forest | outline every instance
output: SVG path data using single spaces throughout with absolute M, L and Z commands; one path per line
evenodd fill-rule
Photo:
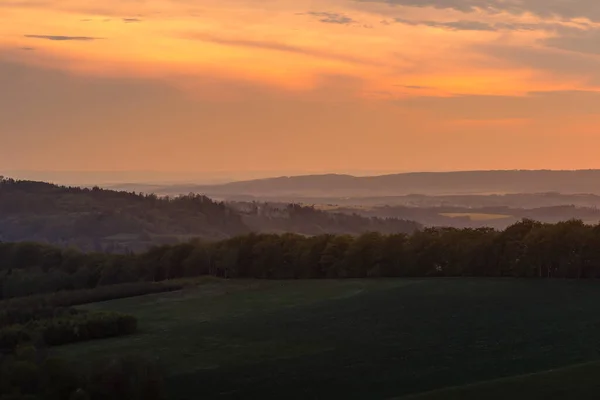
M 386 233 L 410 233 L 421 227 L 419 223 L 393 218 L 374 218 L 342 213 L 331 213 L 292 204 L 274 208 L 264 204 L 250 203 L 242 209 L 195 194 L 173 197 L 109 190 L 96 187 L 90 188 L 65 187 L 41 182 L 21 181 L 0 177 L 0 240 L 7 242 L 32 241 L 72 247 L 87 251 L 122 253 L 143 251 L 153 245 L 182 243 L 192 238 L 200 238 L 213 241 L 253 232 L 273 233 L 292 232 L 304 235 L 331 234 L 359 234 L 371 231 L 380 231 Z
M 218 241 L 192 240 L 183 244 L 155 246 L 144 252 L 123 254 L 87 252 L 30 242 L 0 243 L 0 292 L 2 299 L 67 290 L 79 290 L 130 282 L 154 282 L 206 275 L 227 278 L 299 279 L 332 278 L 462 276 L 479 277 L 595 278 L 600 276 L 600 225 L 587 225 L 578 220 L 549 224 L 528 220 L 523 220 L 501 231 L 485 228 L 426 228 L 411 234 L 384 234 L 373 232 L 358 236 L 325 234 L 310 237 L 294 234 L 260 234 L 252 233 Z

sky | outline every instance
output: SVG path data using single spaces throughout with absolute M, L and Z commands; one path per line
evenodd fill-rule
M 580 169 L 600 167 L 600 1 L 591 0 L 102 0 L 1 0 L 0 11 L 0 171 L 160 171 L 164 173 L 258 173 L 370 171 L 431 171 L 485 169 Z

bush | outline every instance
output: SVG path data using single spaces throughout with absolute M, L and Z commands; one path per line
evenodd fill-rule
M 177 282 L 163 282 L 159 283 L 149 282 L 122 284 L 83 290 L 63 291 L 51 294 L 26 297 L 0 301 L 0 327 L 16 324 L 25 324 L 33 320 L 49 319 L 77 314 L 78 311 L 68 307 L 84 304 L 121 298 L 132 297 L 148 294 L 175 291 L 183 288 L 185 283 Z
M 8 355 L 0 356 L 0 400 L 103 400 L 107 399 L 122 400 L 164 400 L 164 384 L 162 370 L 153 362 L 140 357 L 114 358 L 107 362 L 99 363 L 90 368 L 76 368 L 60 360 L 47 358 L 45 352 L 30 346 L 18 346 Z
M 129 315 L 111 312 L 91 312 L 87 313 L 79 313 L 69 317 L 62 317 L 46 320 L 35 321 L 24 328 L 40 335 L 45 343 L 50 346 L 54 346 L 83 341 L 119 336 L 135 333 L 137 329 L 137 321 L 135 317 Z
M 95 400 L 111 399 L 118 400 L 159 400 L 164 398 L 164 384 L 162 371 L 156 364 L 146 359 L 135 357 L 124 357 L 126 358 L 113 359 L 93 367 L 88 379 L 89 383 L 86 388 L 90 399 Z
M 137 319 L 130 315 L 111 312 L 75 312 L 77 313 L 47 319 L 33 320 L 25 325 L 14 325 L 2 328 L 0 332 L 0 349 L 9 352 L 21 343 L 30 342 L 37 338 L 49 346 L 54 346 L 77 342 L 125 335 L 135 333 L 137 329 Z
M 23 343 L 27 343 L 32 341 L 33 336 L 24 326 L 20 325 L 14 325 L 6 327 L 0 329 L 0 354 L 8 354 L 14 351 L 17 346 Z

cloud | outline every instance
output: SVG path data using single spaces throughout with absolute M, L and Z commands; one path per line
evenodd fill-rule
M 598 7 L 598 0 L 515 0 L 511 1 L 501 0 L 354 0 L 354 1 L 366 3 L 383 3 L 392 6 L 403 6 L 424 8 L 428 7 L 440 9 L 449 9 L 465 13 L 473 13 L 477 11 L 481 11 L 493 14 L 504 12 L 516 15 L 521 15 L 530 13 L 542 18 L 557 17 L 565 19 L 586 18 L 593 21 L 600 21 L 600 7 Z
M 437 28 L 459 31 L 496 31 L 497 29 L 494 25 L 478 21 L 474 21 L 462 20 L 450 22 L 424 21 L 413 21 L 400 18 L 396 18 L 394 22 L 401 23 L 407 25 L 411 25 L 416 26 L 420 25 Z
M 43 1 L 21 0 L 4 0 L 0 3 L 0 7 L 11 8 L 31 8 L 48 6 L 50 3 L 47 1 Z
M 135 23 L 142 22 L 142 20 L 138 18 L 123 18 L 123 22 L 128 23 Z
M 548 38 L 541 40 L 541 43 L 546 46 L 568 51 L 587 54 L 600 55 L 600 30 L 593 30 L 591 31 L 583 32 L 583 31 L 578 34 L 559 36 Z
M 569 26 L 558 23 L 546 23 L 542 22 L 536 23 L 529 23 L 509 22 L 489 23 L 473 20 L 461 20 L 445 22 L 426 20 L 410 20 L 402 18 L 395 18 L 394 21 L 402 24 L 416 26 L 425 26 L 450 30 L 455 31 L 489 31 L 493 32 L 500 31 L 548 31 L 563 34 L 576 34 L 579 32 L 585 32 L 584 27 Z
M 320 58 L 359 64 L 370 65 L 381 65 L 377 62 L 369 60 L 347 55 L 333 53 L 329 51 L 308 48 L 276 42 L 258 40 L 240 39 L 235 39 L 223 38 L 206 34 L 197 33 L 187 36 L 194 39 L 227 46 L 251 48 L 269 50 L 284 52 L 309 56 Z
M 33 51 L 36 49 L 32 47 L 21 47 L 18 49 L 25 51 Z
M 99 40 L 103 38 L 94 37 L 80 36 L 71 36 L 49 35 L 23 35 L 28 38 L 41 39 L 56 41 L 90 41 Z
M 318 18 L 320 22 L 326 23 L 337 24 L 350 24 L 358 22 L 345 15 L 337 13 L 325 12 L 308 12 L 304 15 L 309 15 Z
M 532 46 L 526 47 L 493 43 L 495 44 L 477 44 L 470 47 L 473 52 L 481 54 L 491 58 L 494 64 L 499 67 L 508 69 L 517 68 L 525 68 L 548 72 L 567 80 L 572 79 L 594 86 L 600 85 L 600 58 L 596 57 L 591 57 L 587 54 L 574 52 L 568 53 L 549 47 L 537 47 Z
M 395 85 L 393 86 L 416 90 L 432 89 L 433 88 L 428 86 L 412 85 Z

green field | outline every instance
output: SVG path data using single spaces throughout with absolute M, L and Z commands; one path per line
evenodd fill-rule
M 597 378 L 600 374 L 600 362 L 594 362 L 548 371 L 495 380 L 452 388 L 443 389 L 415 395 L 401 397 L 395 400 L 476 400 L 533 399 L 556 400 L 568 399 L 585 400 L 598 399 L 598 394 L 600 390 L 600 382 Z
M 71 361 L 85 364 L 115 354 L 143 354 L 157 359 L 164 366 L 170 399 L 232 398 L 306 399 L 311 398 L 384 399 L 560 368 L 600 359 L 600 283 L 567 281 L 458 279 L 421 280 L 267 281 L 233 281 L 209 283 L 182 291 L 92 304 L 88 308 L 113 310 L 137 315 L 141 331 L 133 336 L 69 345 L 53 350 Z M 598 365 L 592 364 L 559 371 L 492 382 L 424 394 L 414 399 L 491 398 L 485 392 L 500 392 L 494 388 L 513 388 L 509 395 L 515 399 L 550 398 L 546 396 L 536 397 L 536 382 L 555 394 L 584 392 L 596 395 Z M 524 384 L 530 391 L 520 391 Z

